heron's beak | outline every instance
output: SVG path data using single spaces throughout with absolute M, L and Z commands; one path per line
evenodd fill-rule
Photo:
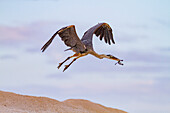
M 121 65 L 125 65 L 120 61 L 124 61 L 123 60 L 119 60 L 116 64 L 115 62 L 115 66 L 117 64 Z
M 120 61 L 124 61 L 122 60 L 121 60 L 111 55 L 107 55 L 108 58 L 114 60 L 118 61 L 118 62 L 114 64 L 116 65 L 117 64 L 122 65 L 124 64 Z

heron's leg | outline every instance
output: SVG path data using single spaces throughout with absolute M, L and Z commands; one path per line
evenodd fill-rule
M 68 58 L 63 61 L 64 62 L 59 63 L 59 66 L 57 68 L 59 69 L 62 65 L 64 63 L 71 58 L 74 57 L 78 56 L 77 52 L 76 54 L 72 55 L 74 56 L 66 57 Z
M 75 61 L 79 58 L 84 56 L 86 55 L 79 54 L 79 56 L 73 59 L 71 63 L 69 65 L 65 65 L 65 67 L 63 71 L 63 72 Z

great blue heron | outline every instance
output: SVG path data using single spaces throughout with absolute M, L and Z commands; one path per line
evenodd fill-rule
M 74 24 L 66 27 L 64 27 L 58 30 L 50 39 L 41 49 L 43 53 L 46 49 L 51 43 L 54 38 L 57 34 L 61 37 L 62 41 L 64 41 L 65 45 L 69 46 L 70 48 L 66 50 L 71 50 L 75 52 L 75 54 L 71 56 L 70 56 L 66 59 L 63 62 L 59 63 L 58 70 L 61 66 L 61 65 L 71 58 L 75 57 L 72 62 L 68 65 L 65 65 L 63 72 L 75 61 L 79 58 L 85 56 L 89 54 L 93 55 L 98 58 L 101 59 L 105 58 L 114 60 L 119 61 L 115 64 L 119 63 L 117 64 L 124 65 L 120 62 L 124 60 L 121 60 L 111 55 L 99 54 L 94 51 L 92 41 L 93 35 L 94 33 L 97 37 L 100 36 L 100 40 L 102 40 L 104 37 L 105 42 L 111 45 L 111 41 L 114 45 L 115 43 L 113 37 L 112 30 L 110 26 L 106 23 L 98 23 L 98 24 L 92 27 L 85 32 L 81 40 L 79 38 L 77 35 Z

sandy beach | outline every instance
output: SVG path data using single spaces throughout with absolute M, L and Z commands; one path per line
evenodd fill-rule
M 127 113 L 127 112 L 120 110 L 103 106 L 104 105 L 97 104 L 87 100 L 79 99 L 69 99 L 61 102 L 57 100 L 48 98 L 46 97 L 37 97 L 33 96 L 21 95 L 9 92 L 0 91 L 0 113 Z

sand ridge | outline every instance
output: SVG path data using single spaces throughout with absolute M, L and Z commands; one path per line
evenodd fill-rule
M 58 101 L 59 100 L 52 99 L 45 97 L 40 97 L 21 95 L 9 92 L 0 91 L 0 113 L 127 113 L 127 112 L 120 110 L 103 106 L 104 105 L 97 104 L 87 100 L 79 99 L 69 99 L 62 102 Z

